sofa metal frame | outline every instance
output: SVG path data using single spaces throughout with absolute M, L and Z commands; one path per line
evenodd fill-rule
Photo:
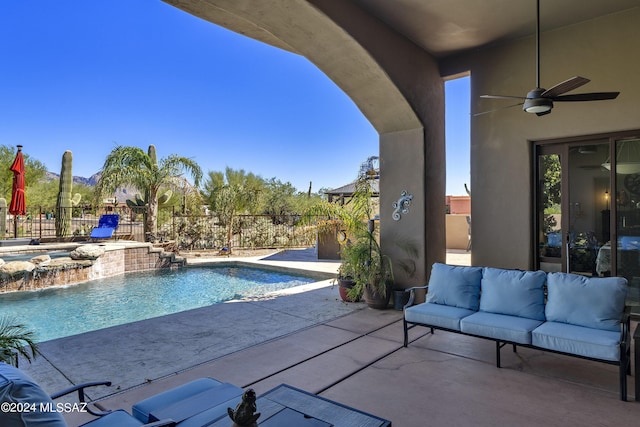
M 630 345 L 631 341 L 630 326 L 630 307 L 627 306 L 621 320 L 620 345 L 620 360 L 616 362 L 608 360 L 595 358 L 543 348 L 532 345 L 500 340 L 480 335 L 466 333 L 461 331 L 422 323 L 408 322 L 403 315 L 404 343 L 404 348 L 408 347 L 409 342 L 408 335 L 408 331 L 416 326 L 420 326 L 430 328 L 430 334 L 434 334 L 434 329 L 495 341 L 496 345 L 496 366 L 501 369 L 501 364 L 500 349 L 506 345 L 512 345 L 514 354 L 517 352 L 517 346 L 534 349 L 557 354 L 570 356 L 582 359 L 600 362 L 612 365 L 619 366 L 620 398 L 623 401 L 627 401 L 627 381 L 626 376 L 631 374 L 631 362 Z M 404 308 L 411 307 L 414 303 L 416 294 L 415 290 L 428 290 L 428 285 L 424 286 L 407 288 L 404 292 L 410 292 L 410 296 L 408 301 Z

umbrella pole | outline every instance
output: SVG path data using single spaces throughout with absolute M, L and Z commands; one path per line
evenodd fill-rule
M 17 215 L 15 215 L 13 216 L 14 228 L 14 238 L 18 239 L 18 219 Z

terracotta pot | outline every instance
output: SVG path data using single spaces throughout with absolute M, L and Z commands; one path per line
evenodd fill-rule
M 391 294 L 387 288 L 382 294 L 379 290 L 370 286 L 365 286 L 363 295 L 365 301 L 370 308 L 379 309 L 386 309 L 389 304 Z
M 359 298 L 353 299 L 348 296 L 348 292 L 352 289 L 355 284 L 355 281 L 348 279 L 338 279 L 339 291 L 340 296 L 343 301 L 348 302 L 355 302 L 359 301 Z

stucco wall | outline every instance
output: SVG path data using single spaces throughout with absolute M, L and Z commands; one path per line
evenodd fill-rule
M 621 95 L 614 101 L 567 103 L 556 102 L 551 114 L 540 117 L 523 112 L 519 106 L 471 118 L 471 176 L 473 224 L 473 245 L 472 264 L 516 268 L 531 268 L 533 260 L 532 247 L 532 141 L 595 134 L 640 128 L 640 114 L 637 106 L 640 95 L 640 80 L 638 74 L 640 62 L 640 9 L 637 8 L 541 34 L 541 86 L 547 88 L 578 74 L 592 81 L 574 92 L 620 91 Z M 444 76 L 471 70 L 471 114 L 509 105 L 511 101 L 485 100 L 478 98 L 483 94 L 524 95 L 535 87 L 535 37 L 529 37 L 507 44 L 502 44 L 443 61 L 440 68 Z

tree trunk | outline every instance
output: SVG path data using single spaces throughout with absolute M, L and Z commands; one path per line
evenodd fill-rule
M 146 208 L 144 226 L 145 240 L 149 242 L 154 242 L 156 237 L 157 220 L 158 206 L 157 197 L 157 193 L 150 193 L 148 201 Z

